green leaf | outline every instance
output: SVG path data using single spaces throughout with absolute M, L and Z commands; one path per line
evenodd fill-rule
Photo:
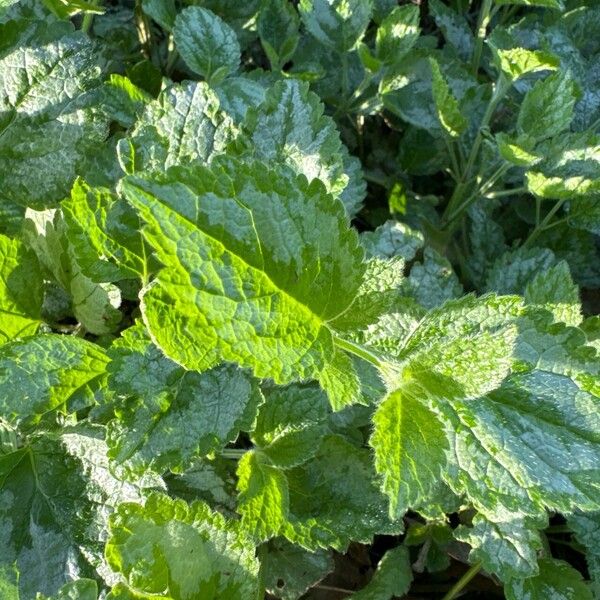
M 488 273 L 486 285 L 486 290 L 504 294 L 524 294 L 528 284 L 538 273 L 542 273 L 553 267 L 557 261 L 553 253 L 547 248 L 521 248 L 506 252 L 495 261 Z
M 95 283 L 84 274 L 78 261 L 76 245 L 71 244 L 67 236 L 67 228 L 61 213 L 52 209 L 44 211 L 34 211 L 28 208 L 24 229 L 25 240 L 34 251 L 45 270 L 70 296 L 73 314 L 86 330 L 97 335 L 109 333 L 115 330 L 121 320 L 122 315 L 118 308 L 121 302 L 121 294 L 119 288 L 109 283 Z M 95 261 L 80 245 L 79 250 L 83 249 L 85 262 Z
M 174 0 L 142 0 L 142 10 L 159 24 L 163 28 L 168 31 L 172 31 L 173 27 L 174 27 L 177 14 L 177 11 Z
M 108 360 L 103 350 L 98 346 L 78 338 L 51 334 L 31 336 L 21 341 L 14 341 L 0 347 L 0 415 L 11 423 L 36 424 L 49 411 L 59 409 L 79 390 L 104 373 Z
M 517 122 L 517 128 L 520 133 L 538 141 L 555 136 L 568 129 L 572 120 L 575 103 L 574 83 L 568 73 L 560 71 L 536 83 L 526 94 L 519 111 Z
M 299 39 L 299 17 L 293 5 L 286 0 L 264 0 L 258 15 L 257 24 L 257 31 L 266 54 L 274 70 L 282 68 L 292 57 L 296 49 Z
M 436 25 L 440 28 L 449 47 L 451 47 L 461 60 L 466 62 L 470 61 L 474 47 L 474 37 L 468 24 L 465 18 L 444 3 L 439 0 L 429 0 L 428 5 L 429 9 L 435 20 Z
M 108 121 L 96 105 L 98 100 L 97 89 L 102 83 L 102 62 L 90 40 L 79 34 L 69 34 L 53 41 L 32 39 L 0 52 L 0 176 L 2 183 L 1 198 L 18 204 L 39 207 L 54 205 L 67 194 L 77 174 L 81 171 L 87 156 L 95 152 L 108 136 Z
M 551 600 L 593 600 L 592 593 L 579 572 L 565 562 L 549 558 L 539 560 L 539 575 L 525 579 L 515 579 L 506 584 L 504 589 L 507 600 L 520 600 L 524 598 Z
M 361 234 L 361 242 L 368 256 L 375 256 L 388 257 L 399 256 L 408 262 L 414 259 L 418 251 L 422 248 L 424 243 L 424 238 L 422 233 L 399 221 L 388 220 L 373 231 L 368 231 Z
M 177 15 L 173 28 L 173 38 L 176 47 L 188 67 L 214 85 L 239 69 L 241 49 L 235 31 L 226 23 L 211 11 L 199 6 L 191 6 L 183 10 Z
M 319 375 L 319 382 L 322 388 L 327 394 L 331 407 L 334 411 L 338 411 L 348 406 L 355 404 L 367 404 L 362 395 L 361 382 L 354 366 L 353 359 L 347 354 L 335 347 L 331 360 L 325 366 Z
M 57 594 L 49 598 L 40 595 L 35 600 L 97 600 L 98 596 L 98 586 L 96 581 L 91 579 L 78 579 L 78 580 L 65 584 L 59 591 Z
M 39 327 L 43 293 L 42 286 L 42 278 L 38 262 L 34 254 L 30 251 L 19 241 L 0 234 L 0 344 L 18 337 L 23 337 L 35 333 Z
M 584 320 L 579 326 L 583 331 L 586 335 L 588 344 L 593 346 L 599 350 L 600 350 L 600 315 L 594 315 Z
M 202 373 L 186 371 L 167 358 L 152 343 L 143 325 L 139 324 L 127 330 L 108 352 L 113 361 L 109 366 L 109 387 L 125 399 L 116 407 L 116 418 L 108 425 L 107 440 L 110 458 L 125 466 L 128 471 L 141 474 L 147 470 L 153 470 L 159 473 L 168 469 L 179 470 L 190 466 L 195 458 L 220 449 L 235 439 L 242 428 L 248 429 L 254 420 L 260 395 L 256 385 L 244 372 L 230 365 L 221 367 Z
M 354 446 L 339 436 L 325 436 L 314 458 L 305 464 L 285 472 L 288 480 L 290 508 L 289 519 L 284 525 L 282 533 L 291 541 L 311 550 L 332 547 L 343 553 L 350 542 L 369 543 L 375 534 L 398 535 L 402 530 L 402 520 L 389 520 L 385 497 L 379 492 L 372 466 L 372 458 L 367 450 Z
M 20 598 L 35 598 L 37 592 L 51 596 L 58 593 L 61 587 L 76 577 L 111 577 L 103 554 L 108 516 L 120 502 L 140 500 L 145 494 L 144 488 L 160 485 L 160 480 L 146 476 L 144 482 L 123 483 L 119 472 L 113 474 L 109 469 L 101 431 L 96 428 L 64 428 L 57 436 L 44 435 L 36 437 L 27 447 L 0 458 L 0 475 L 6 462 L 11 463 L 0 489 L 0 529 L 5 533 L 0 539 L 0 572 L 8 565 L 16 565 L 19 574 L 18 583 Z
M 242 517 L 242 527 L 258 542 L 262 542 L 276 536 L 284 525 L 288 517 L 289 507 L 289 496 L 288 483 L 284 473 L 277 468 L 264 463 L 261 456 L 253 451 L 249 451 L 239 460 L 237 472 L 239 497 L 238 511 Z
M 415 383 L 408 382 L 388 395 L 378 408 L 373 418 L 374 431 L 370 441 L 375 453 L 375 469 L 382 477 L 382 489 L 390 499 L 389 511 L 391 516 L 400 517 L 410 508 L 416 508 L 433 500 L 433 493 L 436 489 L 445 460 L 447 444 L 442 426 L 435 415 L 424 404 L 421 399 L 427 390 Z
M 596 194 L 592 194 L 582 196 L 584 197 L 575 198 L 569 203 L 568 222 L 570 226 L 590 232 L 596 235 L 600 235 L 600 195 Z
M 526 183 L 529 192 L 538 197 L 543 198 L 562 200 L 567 200 L 573 198 L 583 198 L 592 194 L 596 195 L 600 193 L 600 179 L 590 179 L 584 175 L 548 176 L 540 172 L 530 171 L 526 173 Z
M 382 20 L 377 30 L 376 39 L 376 55 L 378 59 L 389 65 L 396 63 L 414 46 L 420 34 L 419 19 L 420 21 L 419 6 L 409 4 L 402 6 L 397 6 Z
M 320 440 L 327 431 L 328 408 L 327 399 L 321 390 L 313 385 L 301 385 L 296 384 L 283 388 L 273 388 L 264 392 L 266 401 L 260 408 L 252 435 L 252 441 L 260 448 L 261 454 L 267 457 L 271 464 L 284 468 L 290 468 L 305 462 L 316 454 Z
M 319 550 L 313 553 L 305 550 L 282 539 L 272 540 L 269 545 L 265 557 L 261 561 L 264 571 L 264 576 L 267 592 L 283 600 L 297 600 L 310 588 L 321 580 L 334 569 L 333 559 L 329 551 Z
M 144 234 L 165 267 L 142 295 L 142 308 L 145 322 L 158 346 L 176 362 L 192 370 L 205 370 L 223 361 L 232 361 L 251 368 L 258 377 L 271 377 L 278 383 L 317 377 L 333 354 L 333 337 L 327 324 L 349 306 L 360 284 L 362 253 L 355 232 L 349 229 L 342 206 L 327 195 L 319 181 L 308 184 L 285 169 L 268 169 L 262 164 L 228 159 L 214 162 L 212 168 L 173 169 L 164 177 L 126 178 L 121 189 L 146 223 Z
M 156 594 L 166 598 L 189 600 L 199 597 L 208 598 L 229 598 L 233 600 L 246 600 L 257 595 L 259 565 L 254 555 L 256 547 L 235 521 L 229 521 L 220 514 L 213 512 L 202 502 L 187 504 L 181 500 L 174 500 L 165 495 L 152 494 L 143 505 L 131 503 L 121 504 L 110 520 L 110 536 L 106 545 L 106 557 L 112 568 L 123 575 L 133 594 L 139 593 Z
M 485 571 L 497 575 L 500 580 L 507 582 L 514 578 L 521 579 L 538 575 L 538 552 L 542 550 L 543 545 L 539 530 L 544 526 L 543 522 L 536 523 L 527 518 L 507 516 L 505 520 L 493 522 L 480 515 L 475 515 L 472 527 L 461 526 L 455 530 L 454 535 L 456 539 L 469 544 L 472 548 L 468 558 L 471 563 L 480 563 Z
M 408 549 L 402 545 L 398 547 L 388 550 L 379 563 L 375 572 L 372 578 L 366 586 L 357 592 L 351 595 L 352 600 L 390 600 L 391 598 L 404 596 L 408 591 L 413 579 L 412 571 Z
M 163 91 L 157 100 L 149 103 L 133 129 L 129 137 L 121 141 L 119 148 L 123 161 L 133 153 L 133 158 L 128 160 L 131 165 L 127 172 L 154 170 L 163 170 L 173 165 L 204 164 L 223 152 L 235 135 L 235 129 L 230 118 L 221 111 L 218 97 L 205 83 L 186 82 L 170 87 Z
M 592 582 L 591 587 L 592 593 L 595 600 L 600 595 L 600 512 L 586 513 L 577 512 L 568 516 L 568 524 L 573 531 L 577 541 L 585 547 L 586 551 L 585 559 Z
M 468 123 L 466 119 L 461 112 L 458 103 L 444 77 L 436 60 L 430 57 L 430 63 L 432 75 L 432 82 L 433 96 L 436 108 L 438 118 L 443 128 L 450 137 L 458 137 L 466 130 Z
M 462 295 L 463 289 L 449 261 L 431 247 L 427 247 L 424 251 L 423 261 L 413 265 L 406 286 L 406 295 L 410 295 L 425 308 L 433 308 L 442 304 L 446 301 Z
M 341 53 L 350 51 L 361 39 L 371 18 L 372 12 L 372 0 L 299 0 L 299 11 L 305 26 L 309 33 L 323 45 L 332 48 Z
M 141 278 L 147 281 L 149 266 L 149 250 L 145 245 L 139 232 L 140 226 L 139 218 L 129 205 L 106 188 L 92 188 L 79 179 L 71 190 L 71 197 L 61 203 L 66 229 L 66 233 L 77 262 L 86 276 L 97 282 L 109 282 L 129 278 Z
M 498 66 L 501 72 L 512 82 L 527 74 L 550 70 L 551 71 L 557 70 L 560 64 L 560 60 L 554 55 L 544 51 L 529 50 L 522 48 L 499 49 L 491 47 L 494 51 Z
M 339 196 L 348 184 L 348 177 L 344 171 L 344 159 L 340 137 L 333 120 L 324 114 L 324 107 L 317 95 L 311 92 L 307 83 L 289 80 L 276 83 L 267 93 L 265 100 L 257 109 L 248 111 L 244 127 L 251 141 L 251 152 L 257 159 L 279 164 L 284 163 L 300 174 L 304 174 L 309 181 L 317 177 L 333 195 Z
M 520 167 L 528 167 L 537 163 L 541 160 L 540 156 L 536 154 L 530 146 L 532 141 L 527 138 L 513 140 L 508 134 L 500 131 L 495 137 L 500 155 L 507 161 Z
M 575 326 L 579 325 L 582 319 L 582 311 L 578 285 L 573 282 L 568 265 L 565 261 L 561 261 L 546 270 L 539 271 L 528 283 L 524 292 L 525 301 L 530 304 L 538 305 L 552 312 L 556 321 Z

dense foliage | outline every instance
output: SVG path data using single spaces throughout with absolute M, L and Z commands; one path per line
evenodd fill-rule
M 421 5 L 393 0 L 122 0 L 0 0 L 0 597 L 4 600 L 141 600 L 280 599 L 353 597 L 357 600 L 454 597 L 474 585 L 487 598 L 555 600 L 600 598 L 600 320 L 597 290 L 600 286 L 600 9 L 593 0 L 426 0 Z M 364 569 L 353 581 L 343 573 L 361 551 Z

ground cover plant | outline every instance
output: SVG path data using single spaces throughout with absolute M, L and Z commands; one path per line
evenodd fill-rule
M 576 600 L 600 599 L 600 295 L 600 7 L 592 0 L 430 0 L 414 3 L 391 0 L 122 0 L 0 0 L 0 599 L 5 600 L 211 600 L 354 598 L 358 600 L 484 598 Z

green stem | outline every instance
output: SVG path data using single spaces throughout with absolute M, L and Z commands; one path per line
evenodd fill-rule
M 172 34 L 169 34 L 167 52 L 168 52 L 165 67 L 165 75 L 170 76 L 178 58 L 178 53 L 175 46 Z
M 528 192 L 528 189 L 525 187 L 519 187 L 521 188 L 516 188 L 491 192 L 485 194 L 486 198 L 494 199 L 509 196 L 520 194 Z
M 487 27 L 490 20 L 490 13 L 492 6 L 492 0 L 483 0 L 479 15 L 477 27 L 477 35 L 473 57 L 472 64 L 473 73 L 476 77 L 478 72 L 483 48 L 483 44 L 487 31 Z
M 257 553 L 257 557 L 260 565 L 259 570 L 257 592 L 256 600 L 264 600 L 266 593 L 265 568 L 265 562 L 267 554 L 267 546 L 264 544 L 258 548 Z
M 551 210 L 547 214 L 541 222 L 537 225 L 523 244 L 522 247 L 525 248 L 531 245 L 543 231 L 549 228 L 549 224 L 552 219 L 565 202 L 565 198 L 561 200 L 558 200 Z
M 81 28 L 82 32 L 87 34 L 90 30 L 93 22 L 94 17 L 94 13 L 85 13 L 83 17 Z M 97 6 L 99 1 L 100 0 L 90 0 L 90 4 Z
M 227 459 L 238 460 L 245 454 L 250 450 L 246 449 L 224 448 L 220 453 L 220 456 Z
M 340 348 L 372 364 L 380 370 L 383 368 L 383 364 L 377 355 L 366 348 L 358 344 L 342 338 L 334 337 L 334 344 Z
M 457 596 L 480 571 L 482 567 L 481 563 L 476 563 L 469 568 L 456 583 L 446 594 L 441 600 L 452 600 L 457 597 Z
M 454 179 L 457 180 L 460 174 L 459 164 L 456 153 L 454 149 L 453 141 L 449 139 L 445 134 L 444 139 L 446 144 L 449 156 L 452 164 L 453 176 Z

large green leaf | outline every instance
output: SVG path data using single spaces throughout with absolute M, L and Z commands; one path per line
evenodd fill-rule
M 192 6 L 180 11 L 175 20 L 173 30 L 173 37 L 176 47 L 186 64 L 195 72 L 203 76 L 208 82 L 217 83 L 231 73 L 237 70 L 240 60 L 240 47 L 234 30 L 210 10 L 199 6 Z
M 342 205 L 331 198 L 317 180 L 310 184 L 285 169 L 265 169 L 263 164 L 229 159 L 216 161 L 211 168 L 173 169 L 165 176 L 125 178 L 121 189 L 146 223 L 144 234 L 165 267 L 142 295 L 142 308 L 145 322 L 154 340 L 169 357 L 189 369 L 205 370 L 223 361 L 232 361 L 251 368 L 258 377 L 271 377 L 281 384 L 296 379 L 317 378 L 333 353 L 333 335 L 327 323 L 349 307 L 360 284 L 362 254 L 356 233 L 348 228 Z
M 0 48 L 0 176 L 3 182 L 0 197 L 20 204 L 38 207 L 52 205 L 67 195 L 72 183 L 84 165 L 87 155 L 95 152 L 108 135 L 108 120 L 97 105 L 99 97 L 96 92 L 101 83 L 102 61 L 89 40 L 80 34 L 73 33 L 52 41 L 34 38 L 9 48 Z
M 110 448 L 109 456 L 132 472 L 142 474 L 149 469 L 159 472 L 169 469 L 178 470 L 189 467 L 193 459 L 219 449 L 237 437 L 240 429 L 248 429 L 252 423 L 260 396 L 256 385 L 247 374 L 231 365 L 224 366 L 202 373 L 186 371 L 166 357 L 152 343 L 143 326 L 139 324 L 126 331 L 122 338 L 115 342 L 109 351 L 112 361 L 109 366 L 109 387 L 125 399 L 117 405 L 115 419 L 109 424 L 107 441 Z
M 239 525 L 210 510 L 202 501 L 189 505 L 181 500 L 173 500 L 165 495 L 155 494 L 150 496 L 144 505 L 129 503 L 121 504 L 110 520 L 111 533 L 106 546 L 106 556 L 112 568 L 123 575 L 131 591 L 127 597 L 137 598 L 136 594 L 152 594 L 154 598 L 177 598 L 181 600 L 192 600 L 196 598 L 228 598 L 232 600 L 245 600 L 255 597 L 258 587 L 258 562 L 255 557 L 255 547 L 249 537 L 241 531 Z M 113 598 L 123 597 L 114 594 Z
M 160 480 L 146 477 L 145 483 L 139 482 L 125 483 L 109 471 L 101 429 L 79 428 L 65 428 L 58 436 L 44 435 L 35 437 L 28 446 L 0 458 L 0 528 L 3 532 L 0 542 L 0 571 L 8 565 L 16 565 L 19 574 L 18 587 L 20 600 L 34 600 L 37 592 L 49 595 L 56 594 L 62 585 L 79 576 L 106 577 L 110 580 L 111 576 L 103 556 L 104 541 L 107 531 L 107 517 L 119 502 L 141 500 L 146 486 L 160 485 Z
M 48 412 L 64 406 L 71 396 L 99 377 L 103 375 L 108 360 L 102 348 L 79 338 L 52 334 L 34 336 L 6 344 L 0 348 L 0 416 L 11 422 L 20 423 L 36 423 Z
M 19 241 L 0 235 L 0 343 L 35 333 L 39 326 L 43 292 L 42 287 L 42 278 L 38 262 L 34 254 L 30 251 Z

